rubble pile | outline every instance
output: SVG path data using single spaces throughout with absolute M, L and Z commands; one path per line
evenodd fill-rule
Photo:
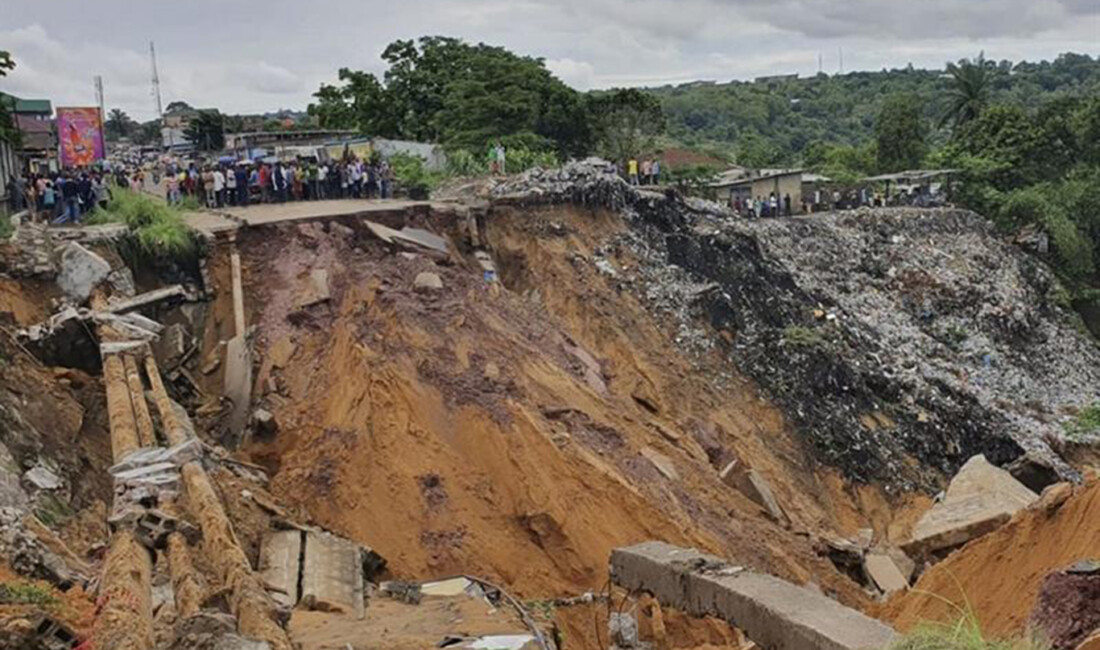
M 590 158 L 583 161 L 572 161 L 557 169 L 534 168 L 517 176 L 505 180 L 492 188 L 491 195 L 495 200 L 537 203 L 570 203 L 618 210 L 628 207 L 633 201 L 635 192 L 611 167 L 608 162 L 595 158 Z
M 972 213 L 954 210 L 877 209 L 800 218 L 753 221 L 699 218 L 688 212 L 680 223 L 669 223 L 666 209 L 644 219 L 659 224 L 671 262 L 721 286 L 699 306 L 714 328 L 733 334 L 732 356 L 739 366 L 763 385 L 803 429 L 825 459 L 840 466 L 856 479 L 907 477 L 905 455 L 917 456 L 923 466 L 951 472 L 973 454 L 983 453 L 999 465 L 1025 453 L 1066 478 L 1074 475 L 1045 442 L 1060 435 L 1059 410 L 1079 408 L 1096 400 L 1100 354 L 1094 344 L 1076 330 L 1068 312 L 1056 303 L 1057 282 L 1044 266 L 996 238 L 985 220 Z
M 1052 273 L 1041 263 L 996 236 L 987 220 L 971 212 L 952 209 L 879 208 L 784 219 L 745 220 L 712 203 L 638 190 L 609 177 L 601 165 L 589 161 L 571 164 L 559 172 L 533 171 L 497 187 L 496 195 L 534 197 L 620 211 L 631 229 L 598 252 L 596 267 L 673 322 L 678 345 L 696 355 L 722 346 L 733 363 L 763 386 L 814 446 L 819 457 L 859 481 L 882 479 L 897 486 L 933 483 L 939 473 L 952 473 L 973 455 L 982 454 L 999 466 L 1021 458 L 1011 469 L 1034 491 L 1059 478 L 1078 478 L 1050 446 L 1063 437 L 1062 421 L 1100 397 L 1100 349 L 1078 328 Z M 624 246 L 639 264 L 617 268 L 612 259 Z

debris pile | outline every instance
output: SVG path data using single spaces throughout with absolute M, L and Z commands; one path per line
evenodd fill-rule
M 534 168 L 517 176 L 505 180 L 492 188 L 492 195 L 497 203 L 568 203 L 617 210 L 627 208 L 633 202 L 635 191 L 614 170 L 608 162 L 595 158 L 590 158 L 583 161 L 572 161 L 557 169 Z
M 980 452 L 999 465 L 1027 456 L 1012 469 L 1036 491 L 1055 480 L 1078 477 L 1048 444 L 1062 437 L 1062 419 L 1100 398 L 1100 350 L 1075 325 L 1072 314 L 1059 302 L 1059 285 L 1048 268 L 995 236 L 987 220 L 960 210 L 874 209 L 787 219 L 749 220 L 735 219 L 717 206 L 628 190 L 630 230 L 605 249 L 596 266 L 662 314 L 672 315 L 681 348 L 697 354 L 721 345 L 737 368 L 753 377 L 801 428 L 822 459 L 857 480 L 883 479 L 898 485 L 930 485 Z M 619 269 L 612 261 L 618 247 L 626 247 L 637 266 Z M 916 472 L 904 458 L 920 459 Z

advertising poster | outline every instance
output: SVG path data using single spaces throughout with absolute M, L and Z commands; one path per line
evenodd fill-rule
M 98 107 L 58 107 L 57 112 L 57 128 L 60 147 L 60 156 L 62 165 L 68 167 L 86 166 L 105 157 L 105 151 L 101 117 Z

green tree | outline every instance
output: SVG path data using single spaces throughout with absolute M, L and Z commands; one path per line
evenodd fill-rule
M 184 132 L 184 137 L 200 151 L 218 151 L 224 148 L 224 117 L 219 111 L 215 110 L 200 111 L 195 118 L 191 120 Z
M 114 108 L 109 111 L 104 125 L 105 129 L 105 133 L 108 139 L 117 140 L 121 138 L 128 137 L 133 133 L 137 125 L 125 112 L 118 108 Z
M 875 138 L 877 149 L 877 161 L 878 171 L 886 173 L 918 168 L 927 152 L 926 140 L 927 130 L 922 114 L 920 98 L 912 93 L 890 95 L 884 102 L 875 122 Z
M 13 107 L 8 104 L 14 102 L 14 97 L 0 92 L 0 141 L 16 145 L 20 142 L 20 131 L 16 127 Z M 0 77 L 6 76 L 16 65 L 9 52 L 0 50 Z
M 161 124 L 160 120 L 152 120 L 141 124 L 133 131 L 132 138 L 134 143 L 140 145 L 161 145 Z
M 8 72 L 15 68 L 15 63 L 8 51 L 0 50 L 0 77 L 7 76 Z
M 657 137 L 665 132 L 665 120 L 659 101 L 651 95 L 637 89 L 632 88 L 614 90 L 608 93 L 592 96 L 588 105 L 599 150 L 603 156 L 621 163 L 643 154 L 652 148 Z
M 462 148 L 479 151 L 496 139 L 510 139 L 513 144 L 557 151 L 561 156 L 586 154 L 591 138 L 581 96 L 552 75 L 540 59 L 519 56 L 499 47 L 482 44 L 473 45 L 453 38 L 435 36 L 392 42 L 381 55 L 389 65 L 381 80 L 373 74 L 343 68 L 339 72 L 340 85 L 321 85 L 308 112 L 327 128 L 354 128 L 366 135 L 439 142 L 452 149 Z
M 948 63 L 946 69 L 950 80 L 947 95 L 948 103 L 940 122 L 940 127 L 951 124 L 955 130 L 978 118 L 989 103 L 992 79 L 988 63 L 984 58 L 984 54 L 980 54 L 975 60 L 963 60 L 957 63 Z

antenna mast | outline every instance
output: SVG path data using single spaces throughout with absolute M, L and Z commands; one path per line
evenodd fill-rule
M 152 90 L 155 98 L 156 108 L 156 112 L 158 119 L 163 117 L 162 99 L 161 97 L 159 76 L 157 68 L 155 49 L 153 41 L 150 41 L 150 52 L 152 71 Z

